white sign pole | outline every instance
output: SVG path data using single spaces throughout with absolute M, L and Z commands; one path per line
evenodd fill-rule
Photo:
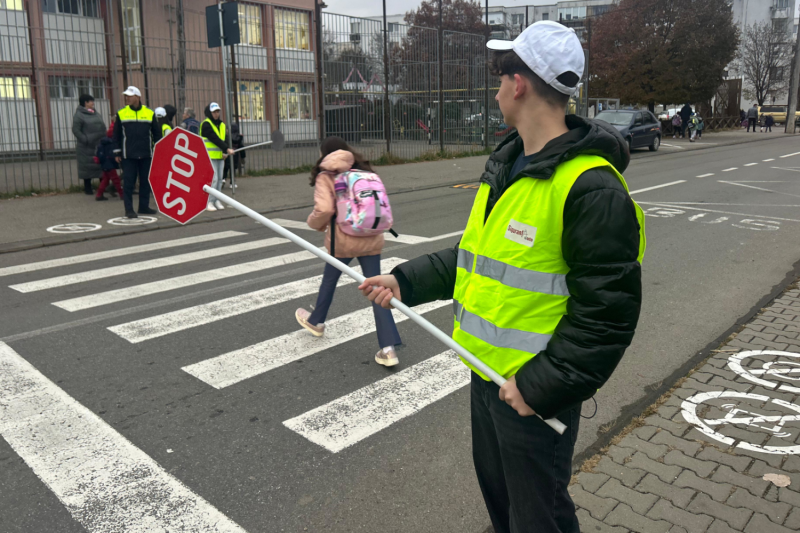
M 203 190 L 217 199 L 241 212 L 303 248 L 362 284 L 366 278 L 332 256 L 265 217 L 221 192 L 206 185 Z M 498 385 L 502 386 L 506 380 L 500 375 L 455 341 L 424 318 L 412 310 L 396 298 L 392 298 L 391 305 L 393 306 L 458 354 Z M 543 421 L 561 435 L 566 430 L 566 426 L 560 421 L 554 418 Z
M 234 153 L 247 149 L 265 145 L 271 144 L 274 142 L 272 141 L 268 141 L 264 142 L 251 145 L 245 146 L 241 148 L 234 150 Z

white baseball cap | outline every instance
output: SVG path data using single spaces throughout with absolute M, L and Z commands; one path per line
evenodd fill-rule
M 578 87 L 570 87 L 560 82 L 557 78 L 563 74 L 571 72 L 582 78 L 585 64 L 584 52 L 581 43 L 574 30 L 554 21 L 539 21 L 526 28 L 514 41 L 496 40 L 489 40 L 487 46 L 490 50 L 499 51 L 514 51 L 530 69 L 546 83 L 562 93 L 572 95 Z
M 165 108 L 161 107 L 157 107 L 154 111 L 156 117 L 159 118 L 166 117 L 166 112 Z
M 215 102 L 212 102 L 209 106 L 210 113 L 221 109 L 219 105 Z
M 129 86 L 123 93 L 123 95 L 130 96 L 136 96 L 141 97 L 141 93 L 140 93 L 139 89 L 134 86 Z

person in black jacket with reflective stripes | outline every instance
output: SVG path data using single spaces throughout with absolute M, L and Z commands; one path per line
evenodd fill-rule
M 479 483 L 496 533 L 577 533 L 580 527 L 567 488 L 572 473 L 571 462 L 579 424 L 580 407 L 609 379 L 632 340 L 639 317 L 642 299 L 640 241 L 643 234 L 636 207 L 624 185 L 612 170 L 603 166 L 584 171 L 574 180 L 563 205 L 563 227 L 560 238 L 563 260 L 569 268 L 564 278 L 568 292 L 565 311 L 545 347 L 524 363 L 501 388 L 473 373 L 471 398 L 473 458 Z M 490 188 L 482 221 L 485 225 L 503 196 L 519 194 L 512 186 L 526 178 L 550 181 L 559 167 L 580 155 L 601 156 L 621 174 L 631 161 L 626 142 L 615 128 L 606 123 L 564 114 L 570 87 L 575 87 L 583 68 L 583 51 L 569 29 L 539 22 L 526 29 L 513 43 L 490 41 L 488 47 L 497 49 L 490 65 L 502 82 L 496 98 L 507 123 L 517 129 L 492 152 L 480 181 Z M 371 278 L 359 287 L 370 300 L 387 308 L 393 295 L 409 306 L 454 297 L 458 276 L 465 276 L 457 246 L 413 259 L 395 268 L 390 275 Z M 546 418 L 558 417 L 568 428 L 561 438 L 533 414 Z M 493 334 L 502 341 L 503 332 L 522 333 L 490 325 L 486 337 L 490 345 Z M 465 270 L 471 277 L 479 264 L 469 263 Z M 504 303 L 498 301 L 494 308 L 502 315 Z M 538 54 L 525 53 L 529 47 L 536 47 Z M 502 234 L 485 238 L 503 239 Z

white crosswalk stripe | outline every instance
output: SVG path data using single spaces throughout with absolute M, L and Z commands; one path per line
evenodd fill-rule
M 0 342 L 0 435 L 59 499 L 78 523 L 91 533 L 118 531 L 142 533 L 177 531 L 196 531 L 223 533 L 245 533 L 243 529 L 165 470 L 150 457 L 87 408 L 80 404 L 4 343 Z
M 383 234 L 386 242 L 393 242 L 405 244 L 420 244 L 462 235 L 464 230 L 431 237 L 424 237 L 411 235 L 401 234 L 396 237 L 387 232 Z M 277 218 L 271 220 L 284 227 L 297 230 L 303 230 L 316 231 L 309 227 L 306 223 L 287 219 Z
M 234 231 L 221 232 L 147 244 L 104 251 L 32 263 L 0 268 L 0 277 L 46 269 L 83 263 L 141 253 L 187 245 L 207 242 L 246 235 L 246 233 Z
M 92 308 L 168 291 L 255 272 L 311 259 L 315 257 L 311 252 L 303 251 L 261 260 L 227 266 L 223 269 L 215 269 L 193 274 L 166 279 L 139 285 L 52 303 L 56 306 L 71 312 Z
M 137 343 L 221 320 L 274 305 L 314 293 L 318 290 L 322 279 L 322 275 L 313 277 L 192 307 L 108 328 L 109 330 L 132 343 Z M 406 260 L 398 258 L 390 258 L 381 261 L 381 270 L 383 273 Z M 337 286 L 341 286 L 354 283 L 348 276 L 342 276 Z M 355 270 L 360 272 L 360 268 L 356 266 Z
M 38 291 L 110 277 L 126 275 L 131 273 L 169 266 L 236 253 L 264 248 L 290 242 L 286 239 L 272 238 L 248 242 L 162 258 L 157 258 L 123 265 L 50 278 L 36 281 L 13 285 L 9 287 L 20 292 L 25 293 Z
M 187 366 L 183 370 L 217 389 L 221 389 L 295 361 L 334 347 L 372 332 L 376 330 L 372 308 L 368 307 L 327 321 L 325 327 L 325 335 L 320 338 L 314 337 L 303 329 Z M 418 306 L 415 310 L 421 314 L 452 304 L 452 301 L 438 301 Z M 394 309 L 393 314 L 396 323 L 403 322 L 409 318 Z
M 466 385 L 471 381 L 470 371 L 453 351 L 447 351 L 303 414 L 284 422 L 285 426 L 331 452 L 336 453 L 417 412 Z

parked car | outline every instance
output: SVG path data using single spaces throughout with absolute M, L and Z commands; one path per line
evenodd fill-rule
M 787 119 L 788 107 L 787 105 L 767 105 L 758 107 L 759 120 L 761 120 L 767 116 L 772 116 L 776 124 L 785 124 Z M 800 110 L 796 110 L 796 121 L 800 116 Z
M 622 110 L 618 111 L 605 111 L 598 114 L 594 119 L 604 121 L 615 127 L 627 141 L 630 149 L 649 147 L 650 151 L 657 151 L 660 146 L 662 134 L 661 125 L 655 115 L 645 110 Z

